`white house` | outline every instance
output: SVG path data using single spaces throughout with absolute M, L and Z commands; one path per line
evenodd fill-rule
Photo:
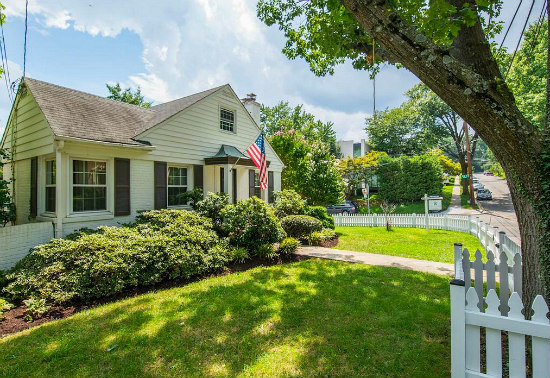
M 336 143 L 339 143 L 341 156 L 344 158 L 352 157 L 352 158 L 356 157 L 365 156 L 370 150 L 369 146 L 365 139 L 361 139 L 359 143 L 352 140 L 341 140 Z
M 54 223 L 56 237 L 62 237 L 80 228 L 116 224 L 131 221 L 138 211 L 171 207 L 185 207 L 178 194 L 201 186 L 205 192 L 227 192 L 233 202 L 256 195 L 267 201 L 272 199 L 273 191 L 280 190 L 281 174 L 283 164 L 270 145 L 266 142 L 266 152 L 268 163 L 268 190 L 260 192 L 257 169 L 244 152 L 259 134 L 259 105 L 252 96 L 241 101 L 228 84 L 146 109 L 33 79 L 25 78 L 19 88 L 0 146 L 12 154 L 4 169 L 5 178 L 15 177 L 11 190 L 15 200 L 17 224 L 45 221 Z

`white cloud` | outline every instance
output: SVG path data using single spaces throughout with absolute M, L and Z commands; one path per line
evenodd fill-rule
M 338 136 L 338 139 L 347 140 L 353 140 L 357 141 L 368 138 L 364 130 L 365 126 L 365 118 L 371 115 L 364 112 L 356 112 L 350 113 L 339 111 L 331 110 L 305 103 L 303 108 L 308 112 L 316 115 L 321 121 L 326 122 L 330 121 L 335 123 L 335 130 Z
M 310 72 L 306 63 L 300 60 L 290 61 L 280 52 L 285 42 L 282 34 L 277 28 L 264 26 L 256 17 L 256 0 L 175 0 L 152 3 L 144 0 L 129 2 L 106 0 L 88 0 L 84 2 L 71 0 L 35 0 L 29 4 L 29 12 L 42 29 L 54 28 L 74 30 L 95 36 L 115 37 L 126 29 L 138 35 L 143 45 L 142 56 L 145 71 L 119 80 L 133 86 L 140 86 L 144 95 L 156 103 L 162 102 L 229 82 L 238 94 L 257 93 L 259 101 L 272 105 L 282 100 L 306 104 L 308 110 L 325 121 L 333 121 L 339 138 L 356 139 L 362 136 L 363 120 L 367 112 L 372 111 L 372 86 L 367 73 L 354 71 L 349 65 L 339 67 L 333 77 L 317 78 Z M 415 77 L 403 70 L 390 69 L 381 73 L 377 90 L 377 103 L 381 107 L 398 105 L 402 99 L 401 93 L 415 83 Z M 8 3 L 6 12 L 14 17 L 24 17 L 24 0 L 13 0 Z

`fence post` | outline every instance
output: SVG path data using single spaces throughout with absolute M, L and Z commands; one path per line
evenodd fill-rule
M 462 378 L 465 376 L 466 358 L 465 323 L 465 290 L 464 281 L 456 278 L 450 282 L 450 291 L 451 323 L 451 378 Z

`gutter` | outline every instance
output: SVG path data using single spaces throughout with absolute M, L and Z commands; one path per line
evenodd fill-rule
M 83 143 L 97 145 L 128 148 L 132 149 L 150 151 L 157 149 L 155 146 L 141 145 L 135 145 L 116 142 L 112 142 L 100 141 L 86 139 L 74 137 L 59 136 L 55 136 L 53 141 L 65 141 Z

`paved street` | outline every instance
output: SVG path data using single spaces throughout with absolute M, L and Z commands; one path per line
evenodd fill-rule
M 520 240 L 519 228 L 509 189 L 505 180 L 495 176 L 486 176 L 482 174 L 474 174 L 483 185 L 492 192 L 493 200 L 487 201 L 478 201 L 481 208 L 481 215 L 478 215 L 481 220 L 506 232 L 511 239 L 517 242 Z

